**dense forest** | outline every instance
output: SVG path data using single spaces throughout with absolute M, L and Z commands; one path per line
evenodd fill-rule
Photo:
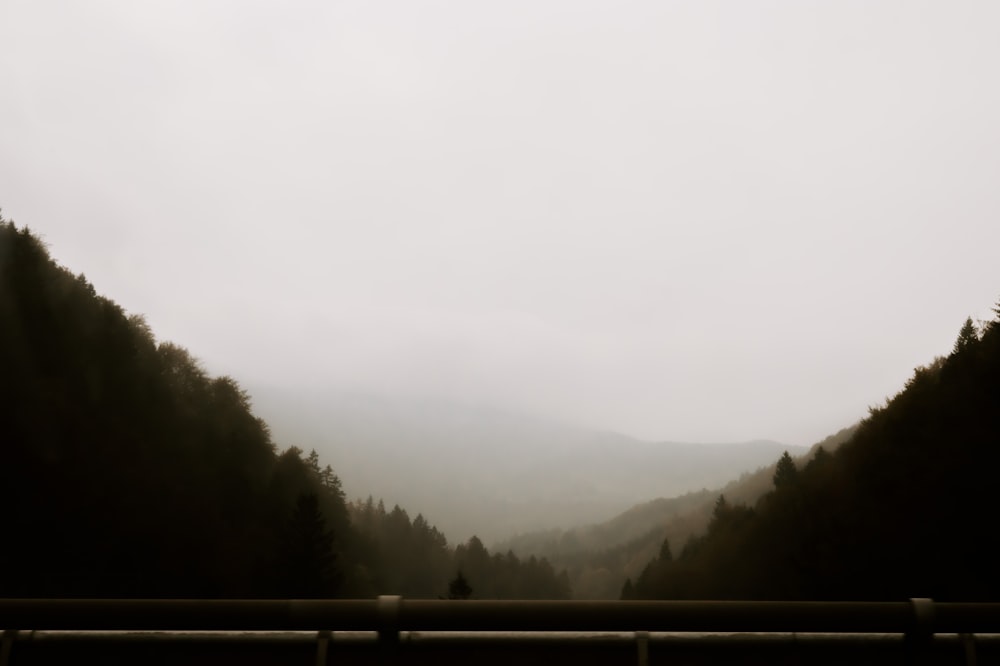
M 419 515 L 411 521 L 406 512 L 397 505 L 387 512 L 381 501 L 375 503 L 370 496 L 366 501 L 351 502 L 349 506 L 354 525 L 367 538 L 380 545 L 376 566 L 383 574 L 382 588 L 407 590 L 409 596 L 432 597 L 446 584 L 455 583 L 457 570 L 471 588 L 470 594 L 482 598 L 544 599 L 563 599 L 570 597 L 570 586 L 565 570 L 557 575 L 547 560 L 530 556 L 523 560 L 511 553 L 491 555 L 476 536 L 450 550 L 447 546 L 444 536 Z M 449 596 L 459 596 L 449 586 Z
M 569 584 L 546 561 L 488 554 L 477 538 L 453 548 L 421 515 L 412 521 L 399 506 L 388 512 L 374 502 L 347 504 L 333 468 L 295 447 L 278 450 L 265 423 L 252 414 L 249 395 L 231 377 L 210 377 L 185 348 L 157 340 L 141 316 L 127 314 L 109 298 L 100 296 L 83 275 L 76 276 L 53 261 L 43 243 L 28 230 L 0 219 L 0 444 L 0 503 L 8 515 L 0 569 L 17 574 L 0 577 L 0 597 L 299 597 L 366 596 L 388 593 L 418 596 L 565 598 Z
M 675 556 L 674 543 L 664 539 L 657 555 L 634 582 L 628 579 L 621 594 L 625 598 L 896 600 L 912 597 L 970 601 L 1000 599 L 1000 578 L 995 574 L 1000 541 L 995 523 L 996 476 L 1000 460 L 1000 304 L 994 320 L 977 325 L 967 318 L 950 355 L 916 370 L 904 389 L 886 404 L 873 409 L 848 442 L 832 453 L 819 448 L 805 465 L 797 465 L 787 454 L 779 460 L 772 477 L 773 489 L 751 505 L 718 495 L 707 531 L 687 541 Z

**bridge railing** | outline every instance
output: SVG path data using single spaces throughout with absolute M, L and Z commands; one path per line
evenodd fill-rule
M 767 664 L 899 663 L 1000 664 L 1000 603 L 936 603 L 924 598 L 901 602 L 588 601 L 480 601 L 422 600 L 381 597 L 374 600 L 182 600 L 0 599 L 0 628 L 4 628 L 0 666 L 66 663 L 238 663 L 243 664 L 412 663 L 621 664 Z

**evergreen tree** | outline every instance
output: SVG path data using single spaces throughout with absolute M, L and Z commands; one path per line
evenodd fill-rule
M 669 542 L 669 539 L 664 539 L 661 545 L 659 553 L 659 561 L 664 563 L 671 562 L 673 558 Z
M 449 583 L 449 591 L 448 598 L 454 600 L 465 600 L 470 598 L 473 591 L 464 576 L 461 570 L 458 570 L 456 578 Z
M 775 488 L 780 488 L 790 486 L 794 484 L 798 477 L 798 471 L 793 460 L 786 450 L 779 459 L 773 479 Z
M 335 595 L 339 583 L 333 531 L 327 528 L 325 519 L 320 511 L 318 499 L 315 493 L 299 496 L 289 524 L 285 555 L 280 565 L 286 569 L 288 585 L 285 594 L 298 598 L 326 597 Z
M 826 466 L 831 459 L 831 455 L 826 450 L 823 446 L 819 446 L 816 450 L 813 456 L 806 465 L 806 471 L 820 469 Z
M 953 348 L 953 354 L 957 354 L 975 345 L 979 340 L 978 331 L 971 317 L 968 317 L 961 328 L 957 339 Z
M 319 474 L 320 469 L 319 464 L 319 456 L 315 449 L 311 449 L 309 454 L 306 460 L 306 463 L 310 469 L 316 474 Z
M 730 508 L 724 494 L 720 494 L 716 500 L 713 510 L 712 520 L 717 523 L 725 520 Z
M 634 591 L 632 582 L 631 578 L 627 578 L 622 588 L 620 595 L 620 600 L 630 600 L 634 598 Z

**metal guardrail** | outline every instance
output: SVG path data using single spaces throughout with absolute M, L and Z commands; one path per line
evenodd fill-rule
M 634 664 L 667 663 L 701 664 L 814 663 L 1000 663 L 1000 603 L 935 603 L 927 599 L 893 602 L 566 601 L 493 601 L 405 600 L 398 597 L 381 597 L 375 600 L 182 600 L 0 599 L 0 627 L 4 627 L 0 666 L 98 661 L 102 663 L 214 663 L 268 664 L 382 663 L 399 660 L 404 663 L 610 663 Z

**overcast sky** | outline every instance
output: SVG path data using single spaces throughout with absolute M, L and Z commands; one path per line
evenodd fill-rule
M 189 348 L 211 372 L 233 374 L 242 384 L 340 388 L 397 396 L 422 395 L 515 409 L 653 439 L 709 441 L 769 438 L 806 445 L 850 423 L 902 386 L 914 367 L 949 351 L 966 315 L 986 317 L 1000 289 L 1000 2 L 848 1 L 463 1 L 182 2 L 4 0 L 0 5 L 0 204 L 6 216 L 44 236 L 55 258 L 132 312 L 144 314 L 158 336 Z

